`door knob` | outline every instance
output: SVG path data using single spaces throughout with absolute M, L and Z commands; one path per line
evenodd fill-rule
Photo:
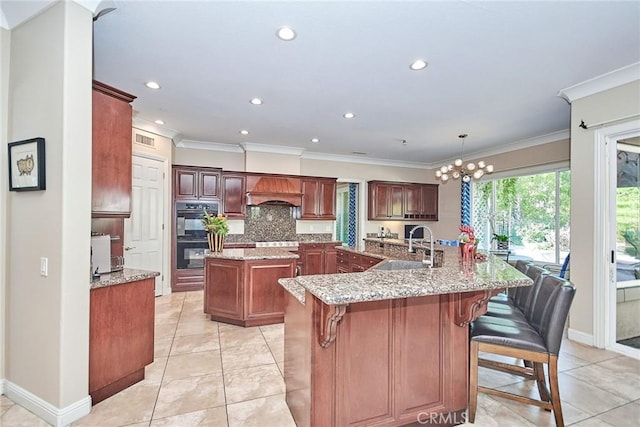
M 136 247 L 132 247 L 126 246 L 124 248 L 125 251 L 128 251 L 135 248 Z

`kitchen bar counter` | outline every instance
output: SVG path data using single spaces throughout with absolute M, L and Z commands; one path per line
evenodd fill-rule
M 99 278 L 95 279 L 90 282 L 90 289 L 95 289 L 115 285 L 129 283 L 155 277 L 160 275 L 160 273 L 153 271 L 124 268 L 123 270 L 110 273 L 101 274 Z
M 301 286 L 326 304 L 345 304 L 381 300 L 476 291 L 494 291 L 510 287 L 529 286 L 533 283 L 528 277 L 495 256 L 489 255 L 486 262 L 477 262 L 465 267 L 458 263 L 457 248 L 447 248 L 444 266 L 439 268 L 425 268 L 406 270 L 376 270 L 376 266 L 364 273 L 348 273 L 336 275 L 323 275 L 301 276 L 295 278 L 296 284 Z
M 463 263 L 459 261 L 457 248 L 443 247 L 445 264 L 439 268 L 423 268 L 408 270 L 376 270 L 377 265 L 365 272 L 306 276 L 278 280 L 285 291 L 284 338 L 284 373 L 286 389 L 286 401 L 298 427 L 317 427 L 354 425 L 367 426 L 390 426 L 417 425 L 426 420 L 444 420 L 437 425 L 452 425 L 465 423 L 468 394 L 469 322 L 485 312 L 488 299 L 506 287 L 532 285 L 531 280 L 500 259 L 489 255 L 487 262 Z

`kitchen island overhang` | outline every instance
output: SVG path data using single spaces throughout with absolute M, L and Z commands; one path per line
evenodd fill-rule
M 459 262 L 456 250 L 446 250 L 443 268 L 394 271 L 372 271 L 334 275 L 302 276 L 278 281 L 286 289 L 285 304 L 285 367 L 286 399 L 298 426 L 378 425 L 393 426 L 415 423 L 425 419 L 449 419 L 449 425 L 464 423 L 468 398 L 468 323 L 486 311 L 486 304 L 490 297 L 508 287 L 532 285 L 532 280 L 499 259 L 489 256 L 486 262 L 466 264 Z

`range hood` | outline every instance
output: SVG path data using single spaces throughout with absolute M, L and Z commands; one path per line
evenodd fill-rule
M 302 201 L 301 182 L 299 178 L 290 177 L 251 175 L 247 177 L 247 205 L 274 204 L 287 204 L 295 206 L 301 206 Z

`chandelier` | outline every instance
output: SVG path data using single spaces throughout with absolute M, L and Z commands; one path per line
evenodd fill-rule
M 470 162 L 465 165 L 461 156 L 464 154 L 464 141 L 468 134 L 461 134 L 458 136 L 462 142 L 462 149 L 460 158 L 456 159 L 453 164 L 443 165 L 440 169 L 436 171 L 436 177 L 443 182 L 448 181 L 450 177 L 454 179 L 462 179 L 463 182 L 470 182 L 472 177 L 475 179 L 480 179 L 486 173 L 492 173 L 494 169 L 492 165 L 486 165 L 484 161 L 479 161 L 477 163 Z

